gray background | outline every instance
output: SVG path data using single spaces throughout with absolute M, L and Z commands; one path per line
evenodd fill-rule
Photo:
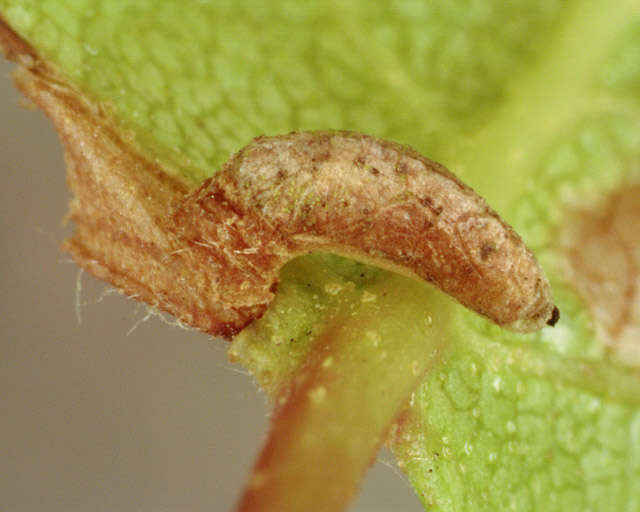
M 247 373 L 227 361 L 226 342 L 168 325 L 156 316 L 144 320 L 148 309 L 109 291 L 109 287 L 81 272 L 58 247 L 73 227 L 63 225 L 68 199 L 61 147 L 52 127 L 40 112 L 25 108 L 10 79 L 11 66 L 0 58 L 0 276 L 0 511 L 231 511 L 267 430 L 269 404 Z M 423 510 L 405 478 L 394 469 L 392 455 L 382 451 L 351 511 L 418 511 Z

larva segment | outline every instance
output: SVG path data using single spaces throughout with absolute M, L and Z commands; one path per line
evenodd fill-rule
M 401 145 L 357 133 L 345 132 L 301 132 L 282 136 L 257 138 L 228 161 L 220 172 L 187 197 L 174 216 L 179 235 L 216 268 L 219 276 L 216 285 L 221 303 L 233 309 L 242 308 L 254 311 L 272 300 L 281 266 L 292 257 L 311 251 L 331 251 L 433 283 L 465 305 L 504 327 L 521 332 L 533 331 L 558 320 L 558 311 L 552 303 L 549 284 L 534 257 L 515 233 L 480 197 L 442 166 Z

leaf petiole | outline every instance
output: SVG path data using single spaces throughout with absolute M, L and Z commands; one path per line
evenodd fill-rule
M 375 300 L 360 301 L 355 310 L 343 307 L 325 326 L 314 342 L 307 359 L 291 381 L 278 392 L 270 432 L 238 507 L 241 512 L 292 511 L 307 510 L 342 511 L 354 495 L 366 470 L 374 461 L 377 452 L 400 413 L 405 409 L 412 393 L 429 370 L 439 361 L 450 341 L 449 316 L 452 302 L 436 289 L 398 275 L 389 275 L 367 290 L 368 297 L 375 296 Z M 243 356 L 232 348 L 232 356 Z

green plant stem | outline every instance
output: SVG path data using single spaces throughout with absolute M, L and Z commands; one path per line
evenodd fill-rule
M 238 511 L 342 511 L 353 496 L 366 470 L 372 463 L 391 426 L 405 408 L 412 392 L 430 369 L 439 361 L 448 340 L 447 330 L 450 303 L 438 290 L 397 276 L 390 276 L 371 290 L 376 299 L 361 303 L 356 310 L 336 315 L 317 338 L 307 361 L 285 389 L 278 394 L 269 436 L 257 461 L 251 478 L 238 507 Z

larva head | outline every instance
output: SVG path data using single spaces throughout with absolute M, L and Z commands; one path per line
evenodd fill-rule
M 481 215 L 471 216 L 459 222 L 457 229 L 479 283 L 468 283 L 473 291 L 472 300 L 477 305 L 476 309 L 491 319 L 499 318 L 505 328 L 520 332 L 529 332 L 537 330 L 545 325 L 554 325 L 559 317 L 559 312 L 553 303 L 550 286 L 533 254 L 524 244 L 518 235 L 493 212 L 487 208 Z

